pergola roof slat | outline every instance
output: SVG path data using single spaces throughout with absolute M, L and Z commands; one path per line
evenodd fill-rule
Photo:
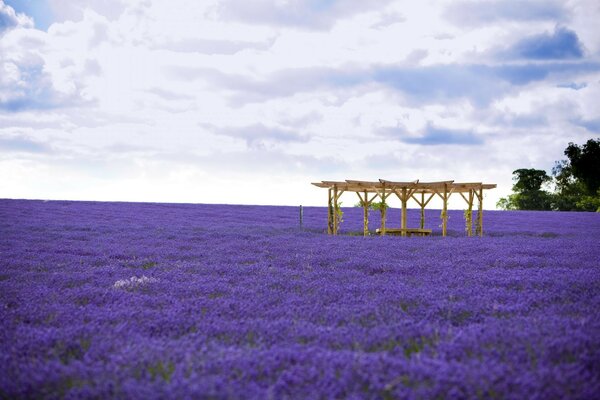
M 312 183 L 315 186 L 322 188 L 332 188 L 336 187 L 340 190 L 356 191 L 379 192 L 383 191 L 387 192 L 402 188 L 413 189 L 418 193 L 434 193 L 445 188 L 456 193 L 467 192 L 470 190 L 483 189 L 493 189 L 498 186 L 495 184 L 490 184 L 479 182 L 456 182 L 452 180 L 431 182 L 420 182 L 419 180 L 411 181 L 392 181 L 380 179 L 377 181 L 347 180 L 343 181 L 324 181 Z
M 344 181 L 320 181 L 324 184 L 326 184 L 332 187 L 332 186 L 337 185 L 345 185 L 348 183 Z
M 453 183 L 455 181 L 451 180 L 449 180 L 447 181 L 427 182 L 418 182 L 418 186 L 423 188 L 438 187 L 442 187 L 442 188 L 447 184 L 449 185 Z
M 386 185 L 386 187 L 402 188 L 405 187 L 407 188 L 412 187 L 410 188 L 415 187 L 415 186 L 419 181 L 418 179 L 413 181 L 391 181 L 382 179 L 378 179 L 381 183 Z
M 380 182 L 378 181 L 370 181 L 352 180 L 346 180 L 347 183 L 361 185 L 371 186 L 375 186 L 380 185 Z
M 482 184 L 482 182 L 455 182 L 454 181 L 453 186 L 460 187 L 480 187 Z

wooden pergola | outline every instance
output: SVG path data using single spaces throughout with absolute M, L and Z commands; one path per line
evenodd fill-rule
M 390 195 L 395 194 L 401 202 L 401 229 L 397 230 L 403 237 L 411 230 L 407 228 L 407 201 L 412 198 L 421 208 L 420 221 L 420 230 L 424 230 L 425 218 L 425 208 L 436 194 L 443 200 L 442 215 L 442 235 L 447 236 L 447 207 L 450 196 L 456 192 L 467 202 L 467 211 L 465 215 L 467 236 L 472 236 L 472 215 L 474 199 L 478 198 L 478 206 L 476 226 L 476 235 L 483 236 L 483 190 L 496 188 L 496 184 L 488 184 L 479 182 L 459 183 L 452 181 L 426 182 L 413 181 L 407 182 L 401 182 L 379 179 L 379 181 L 361 181 L 357 180 L 335 181 L 323 181 L 312 184 L 318 187 L 328 189 L 328 234 L 337 235 L 339 224 L 338 217 L 339 205 L 338 201 L 344 192 L 355 192 L 359 198 L 364 210 L 364 236 L 369 235 L 368 226 L 368 209 L 378 197 L 382 203 L 381 212 L 381 227 L 377 232 L 386 235 L 386 201 Z

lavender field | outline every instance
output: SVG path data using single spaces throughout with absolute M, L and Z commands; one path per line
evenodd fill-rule
M 373 398 L 470 398 L 593 399 L 600 393 L 600 213 L 485 212 L 483 237 L 465 238 L 462 210 L 450 211 L 449 237 L 440 237 L 439 210 L 428 211 L 426 227 L 435 230 L 432 238 L 362 237 L 362 209 L 346 208 L 340 237 L 326 236 L 326 208 L 304 208 L 304 226 L 299 228 L 297 207 L 285 207 L 0 200 L 0 398 Z M 387 227 L 399 226 L 399 210 L 391 210 Z M 409 209 L 409 226 L 418 226 L 418 211 Z M 373 231 L 379 222 L 374 212 L 371 219 Z

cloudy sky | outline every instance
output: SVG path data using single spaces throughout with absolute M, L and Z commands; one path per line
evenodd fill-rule
M 486 208 L 493 208 L 498 198 L 510 193 L 512 170 L 519 168 L 551 169 L 569 142 L 581 143 L 600 134 L 600 3 L 596 0 L 568 1 L 518 1 L 218 0 L 0 0 L 0 198 L 70 199 L 252 204 L 325 205 L 326 191 L 311 186 L 310 181 L 356 179 L 485 181 L 499 185 L 486 196 Z M 453 207 L 464 208 L 459 197 Z

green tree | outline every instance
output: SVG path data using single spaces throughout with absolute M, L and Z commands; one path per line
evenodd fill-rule
M 577 203 L 586 193 L 586 189 L 582 182 L 578 181 L 573 175 L 571 166 L 569 162 L 565 160 L 557 161 L 552 171 L 552 175 L 554 176 L 555 192 L 553 204 L 553 208 L 560 211 L 574 211 L 579 210 Z
M 568 160 L 557 161 L 552 171 L 554 187 L 554 194 L 541 189 L 543 185 L 548 183 L 551 179 L 544 170 L 528 169 L 518 169 L 513 172 L 513 193 L 497 202 L 497 207 L 509 210 L 519 209 L 524 210 L 547 210 L 551 209 L 563 211 L 595 211 L 600 212 L 600 138 L 598 139 L 590 139 L 581 146 L 570 142 L 564 152 Z
M 553 197 L 548 191 L 542 189 L 542 185 L 550 182 L 551 178 L 545 171 L 534 169 L 518 169 L 513 172 L 513 180 L 515 182 L 512 188 L 514 193 L 505 198 L 500 199 L 497 203 L 497 207 L 505 209 L 528 210 L 551 210 Z
M 515 194 L 512 194 L 504 198 L 500 198 L 496 203 L 496 207 L 505 210 L 515 210 L 516 208 Z
M 557 162 L 552 172 L 554 176 L 556 191 L 554 198 L 554 208 L 563 211 L 600 211 L 600 139 L 590 139 L 582 147 L 570 142 L 564 152 L 568 159 Z
M 571 167 L 573 176 L 584 184 L 588 195 L 595 196 L 600 188 L 600 139 L 589 139 L 582 147 L 570 142 L 568 146 L 565 150 L 564 154 L 569 158 L 569 162 Z

